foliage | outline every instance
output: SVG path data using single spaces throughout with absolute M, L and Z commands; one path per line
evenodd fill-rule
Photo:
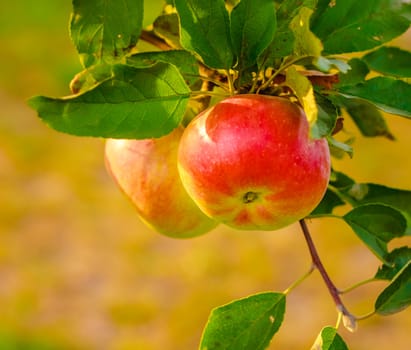
M 236 1 L 208 0 L 168 1 L 151 26 L 144 27 L 144 1 L 129 0 L 108 2 L 73 0 L 73 11 L 70 22 L 70 33 L 84 70 L 76 75 L 71 84 L 72 95 L 58 98 L 38 96 L 28 101 L 44 122 L 58 131 L 81 136 L 140 139 L 165 135 L 211 104 L 234 93 L 255 93 L 286 96 L 303 105 L 311 125 L 311 135 L 315 138 L 327 137 L 334 157 L 353 152 L 352 144 L 338 140 L 339 132 L 344 128 L 342 115 L 348 115 L 364 136 L 394 138 L 385 121 L 385 115 L 393 114 L 406 118 L 411 118 L 410 52 L 391 46 L 389 42 L 405 32 L 410 26 L 411 4 L 402 1 L 382 0 L 355 1 L 315 0 L 296 1 L 246 0 Z M 388 245 L 391 241 L 411 234 L 411 191 L 387 187 L 382 184 L 358 183 L 343 173 L 333 172 L 327 192 L 319 206 L 311 213 L 311 218 L 334 217 L 344 221 L 360 239 L 381 261 L 381 266 L 373 279 L 387 280 L 388 284 L 376 299 L 373 313 L 386 315 L 401 311 L 411 304 L 411 249 L 405 246 L 391 250 Z M 284 317 L 286 295 L 293 287 L 282 293 L 260 293 L 217 308 L 212 312 L 201 341 L 200 349 L 265 349 L 278 330 Z M 324 327 L 313 345 L 314 349 L 348 349 L 337 330 L 341 320 L 348 329 L 353 329 L 358 318 L 348 312 L 340 300 L 338 292 L 330 280 L 325 280 L 340 312 L 336 327 Z M 309 244 L 315 267 L 322 269 L 314 250 Z M 341 215 L 336 215 L 336 208 L 347 210 Z

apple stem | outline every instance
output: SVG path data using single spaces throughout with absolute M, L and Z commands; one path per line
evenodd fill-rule
M 328 290 L 330 294 L 333 299 L 339 313 L 341 313 L 343 318 L 345 327 L 353 332 L 356 326 L 356 317 L 349 312 L 342 301 L 340 297 L 340 292 L 330 278 L 320 258 L 311 236 L 307 225 L 304 219 L 301 219 L 299 222 L 305 238 L 312 260 L 313 268 L 317 269 L 320 273 L 322 278 L 325 283 Z

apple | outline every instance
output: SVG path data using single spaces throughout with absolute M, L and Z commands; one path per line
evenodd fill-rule
M 179 127 L 167 135 L 156 139 L 132 140 L 124 139 L 107 139 L 105 146 L 105 157 L 107 170 L 115 180 L 120 188 L 133 202 L 141 219 L 150 227 L 161 234 L 176 238 L 186 238 L 200 235 L 205 233 L 217 226 L 216 222 L 205 215 L 187 194 L 180 180 L 177 167 L 177 154 L 178 146 L 183 130 Z
M 186 128 L 180 142 L 178 157 L 178 168 L 184 186 L 189 194 L 197 204 L 208 216 L 233 228 L 247 230 L 275 230 L 286 226 L 307 216 L 320 202 L 326 190 L 330 174 L 330 154 L 326 139 L 311 139 L 309 133 L 309 124 L 302 108 L 286 98 L 252 94 L 243 94 L 226 98 L 198 115 Z

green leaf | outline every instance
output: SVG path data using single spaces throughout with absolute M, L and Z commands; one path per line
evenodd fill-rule
M 324 196 L 318 206 L 313 210 L 309 216 L 312 217 L 317 217 L 326 216 L 332 213 L 335 207 L 340 206 L 345 204 L 345 203 L 336 193 L 329 189 L 328 188 Z
M 321 56 L 316 59 L 313 63 L 320 71 L 324 72 L 328 72 L 333 68 L 335 68 L 339 70 L 339 72 L 346 74 L 351 68 L 349 64 L 345 61 L 333 58 L 328 58 Z
M 56 130 L 75 135 L 84 136 L 94 136 L 116 138 L 132 138 L 136 139 L 152 137 L 159 137 L 168 133 L 179 125 L 183 117 L 190 94 L 189 90 L 178 70 L 172 65 L 164 63 L 158 63 L 152 67 L 139 68 L 123 65 L 113 65 L 112 70 L 112 75 L 104 81 L 82 94 L 61 98 L 53 98 L 40 96 L 32 98 L 29 102 L 43 121 Z
M 299 11 L 298 15 L 293 18 L 290 24 L 290 27 L 295 37 L 294 46 L 294 54 L 297 56 L 307 56 L 320 57 L 323 47 L 322 43 L 313 33 L 310 29 L 310 18 L 313 12 L 313 10 L 307 7 L 302 7 Z
M 389 75 L 397 77 L 411 77 L 411 52 L 403 50 L 399 48 L 395 47 L 381 47 L 374 51 L 369 53 L 362 58 L 368 65 L 371 69 L 384 74 L 385 75 Z
M 330 177 L 330 184 L 335 188 L 339 190 L 348 188 L 349 187 L 356 185 L 355 181 L 345 174 L 344 173 L 333 170 L 332 171 Z
M 321 94 L 315 93 L 314 95 L 316 100 L 318 113 L 316 122 L 313 125 L 311 131 L 311 136 L 317 139 L 331 134 L 334 129 L 338 115 L 337 109 L 333 103 Z
M 314 92 L 312 84 L 309 79 L 297 71 L 294 67 L 290 67 L 286 73 L 286 79 L 285 84 L 293 90 L 298 99 L 302 105 L 310 125 L 314 125 L 316 122 L 318 114 L 318 110 L 314 95 Z
M 364 82 L 366 77 L 369 72 L 369 68 L 365 62 L 358 58 L 354 58 L 349 60 L 348 65 L 352 68 L 345 73 L 339 74 L 339 83 L 335 86 L 349 86 L 356 85 L 360 83 Z
M 275 60 L 292 54 L 294 47 L 294 35 L 292 31 L 288 29 L 283 30 L 277 30 L 273 39 L 271 43 L 260 57 L 259 62 L 260 65 L 273 66 L 275 65 Z
M 351 117 L 361 132 L 363 136 L 370 137 L 383 136 L 391 140 L 395 139 L 389 130 L 385 120 L 381 112 L 372 104 L 368 101 L 354 98 L 350 99 L 346 99 L 342 99 L 343 105 L 348 113 Z
M 404 247 L 397 248 L 390 252 L 387 256 L 387 260 L 389 263 L 389 265 L 383 264 L 385 265 L 380 266 L 375 276 L 376 279 L 388 280 L 392 280 L 401 269 L 411 261 L 411 247 L 403 246 Z
M 180 72 L 186 80 L 189 85 L 199 80 L 199 70 L 198 63 L 196 59 L 190 52 L 183 50 L 168 50 L 164 51 L 142 52 L 128 57 L 126 61 L 128 65 L 136 67 L 152 66 L 154 64 L 158 62 L 164 62 L 172 64 L 178 68 Z
M 300 16 L 300 10 L 304 7 L 314 10 L 317 2 L 317 0 L 285 0 L 280 2 L 277 12 L 277 29 L 273 39 L 270 44 L 261 56 L 259 62 L 259 66 L 275 66 L 275 60 L 290 55 L 293 53 L 295 45 L 295 35 L 290 25 L 292 21 L 296 16 Z
M 409 261 L 407 265 L 405 265 L 378 297 L 375 303 L 375 309 L 378 314 L 383 315 L 389 315 L 401 311 L 407 307 L 411 304 L 411 261 Z
M 280 5 L 277 11 L 277 19 L 279 28 L 283 28 L 288 27 L 293 18 L 299 15 L 300 10 L 304 7 L 315 11 L 317 4 L 317 0 L 280 0 Z
M 70 34 L 79 54 L 81 62 L 85 68 L 95 64 L 104 62 L 111 64 L 120 61 L 136 44 L 142 29 L 144 0 L 103 1 L 73 0 L 73 11 L 70 23 Z
M 411 22 L 411 3 L 408 2 L 410 1 L 404 0 L 383 0 L 383 5 L 390 9 L 397 14 L 407 19 Z
M 345 0 L 343 1 L 335 1 L 321 8 L 322 12 L 317 14 L 312 24 L 312 31 L 323 41 L 325 54 L 335 54 L 349 52 L 354 52 L 367 50 L 383 44 L 397 37 L 406 31 L 409 26 L 409 21 L 400 15 L 391 10 L 389 6 L 384 4 L 384 0 L 357 1 L 359 0 Z
M 198 54 L 206 65 L 212 68 L 221 69 L 228 69 L 232 67 L 234 61 L 231 42 L 229 16 L 223 0 L 175 0 L 175 5 L 179 15 L 181 42 L 182 46 L 187 50 Z
M 407 234 L 411 234 L 411 191 L 392 188 L 383 185 L 375 184 L 361 183 L 357 184 L 353 182 L 349 183 L 347 182 L 339 186 L 339 192 L 354 206 L 358 206 L 366 204 L 381 204 L 389 206 L 401 211 L 401 212 L 407 220 L 407 228 L 408 226 Z
M 231 38 L 234 52 L 237 57 L 237 68 L 240 72 L 256 64 L 259 56 L 263 51 L 272 41 L 276 30 L 276 14 L 274 2 L 271 0 L 242 0 L 232 11 L 230 16 L 231 22 Z
M 266 292 L 253 295 L 243 299 L 237 300 L 213 310 L 208 321 L 201 340 L 200 350 L 261 350 L 266 349 L 270 341 L 281 325 L 284 317 L 286 297 L 283 293 Z
M 171 47 L 180 49 L 181 47 L 180 40 L 180 36 L 178 15 L 175 13 L 167 13 L 169 14 L 164 14 L 157 17 L 153 24 L 153 30 L 155 34 L 167 42 Z
M 331 136 L 327 136 L 327 140 L 330 148 L 330 151 L 332 155 L 338 158 L 342 158 L 344 154 L 348 154 L 350 158 L 351 157 L 353 156 L 353 150 L 352 146 L 350 146 L 349 142 L 353 141 L 352 140 L 348 140 L 344 142 L 339 141 L 334 138 Z
M 387 247 L 387 243 L 393 239 L 404 235 L 406 228 L 406 220 L 400 212 L 391 207 L 379 204 L 367 204 L 355 208 L 345 215 L 343 217 L 345 222 L 350 225 L 353 230 L 357 235 L 379 259 L 385 263 L 388 263 L 387 258 L 388 252 Z
M 70 89 L 73 94 L 78 94 L 93 88 L 95 86 L 101 82 L 106 80 L 110 78 L 111 74 L 112 66 L 107 64 L 96 64 L 85 69 L 79 73 L 75 75 L 75 76 L 70 83 Z
M 348 350 L 348 348 L 341 336 L 337 332 L 336 328 L 328 326 L 322 329 L 311 349 L 312 350 Z
M 346 97 L 362 98 L 372 103 L 385 112 L 395 114 L 406 117 L 411 117 L 411 105 L 405 96 L 411 96 L 411 85 L 403 81 L 387 77 L 376 77 L 354 86 L 344 86 L 339 88 L 339 92 Z

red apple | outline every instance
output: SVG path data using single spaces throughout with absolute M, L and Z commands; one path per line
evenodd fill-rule
M 124 193 L 129 197 L 136 207 L 140 217 L 148 226 L 165 235 L 176 238 L 183 238 L 196 236 L 208 232 L 218 224 L 204 214 L 187 194 L 180 180 L 177 167 L 177 154 L 178 146 L 182 133 L 182 128 L 178 128 L 166 136 L 156 139 L 134 140 L 107 139 L 105 147 L 105 156 L 107 169 Z
M 178 163 L 181 179 L 187 191 L 201 209 L 210 217 L 234 228 L 248 230 L 275 230 L 286 226 L 307 216 L 321 200 L 327 188 L 330 172 L 330 155 L 326 139 L 310 140 L 308 121 L 302 108 L 285 98 L 259 95 L 246 94 L 229 97 L 198 115 L 185 130 L 179 146 Z

